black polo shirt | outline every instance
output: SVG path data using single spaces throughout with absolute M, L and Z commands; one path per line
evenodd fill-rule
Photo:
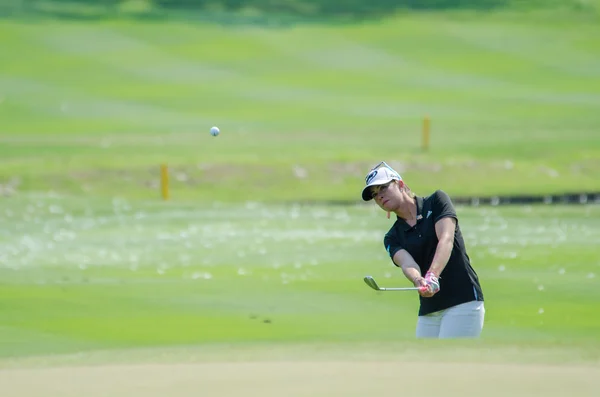
M 391 258 L 401 249 L 407 250 L 420 267 L 423 277 L 428 270 L 434 257 L 438 241 L 435 229 L 435 223 L 445 217 L 453 217 L 457 220 L 453 248 L 447 265 L 439 276 L 440 291 L 432 297 L 426 298 L 419 296 L 420 300 L 419 315 L 424 315 L 448 308 L 460 304 L 476 300 L 483 302 L 484 298 L 477 274 L 470 264 L 470 259 L 467 253 L 455 210 L 450 198 L 444 191 L 438 190 L 429 197 L 416 197 L 417 209 L 417 222 L 415 226 L 411 227 L 399 216 L 384 238 L 384 245 Z

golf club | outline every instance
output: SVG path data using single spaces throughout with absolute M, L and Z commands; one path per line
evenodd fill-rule
M 417 291 L 420 289 L 417 287 L 412 287 L 390 288 L 383 288 L 378 285 L 372 276 L 365 276 L 364 279 L 365 283 L 370 287 L 375 290 L 380 291 Z

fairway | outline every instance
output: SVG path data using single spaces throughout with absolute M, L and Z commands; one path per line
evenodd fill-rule
M 408 284 L 387 257 L 381 239 L 389 221 L 372 206 L 268 205 L 250 202 L 243 206 L 216 205 L 210 208 L 181 204 L 117 201 L 109 202 L 75 198 L 34 196 L 16 201 L 10 199 L 1 220 L 13 228 L 3 232 L 1 280 L 3 301 L 0 354 L 10 361 L 17 358 L 108 349 L 203 345 L 264 346 L 267 350 L 296 343 L 366 344 L 378 346 L 372 351 L 385 354 L 386 342 L 412 344 L 417 300 L 413 293 L 376 293 L 361 281 L 369 273 L 385 284 L 404 285 Z M 459 207 L 460 221 L 474 266 L 479 273 L 488 302 L 483 348 L 497 349 L 501 358 L 505 349 L 519 346 L 540 349 L 544 362 L 597 362 L 600 322 L 595 315 L 600 305 L 597 283 L 598 262 L 596 245 L 600 235 L 597 221 L 599 206 L 476 207 Z
M 397 169 L 417 196 L 426 196 L 441 188 L 452 197 L 600 193 L 600 32 L 593 1 L 583 8 L 522 12 L 515 8 L 484 11 L 408 12 L 351 22 L 229 14 L 212 11 L 147 18 L 132 15 L 93 17 L 49 17 L 37 12 L 2 17 L 0 27 L 0 343 L 0 397 L 366 396 L 377 395 L 465 397 L 596 396 L 600 359 L 600 205 L 591 202 L 574 205 L 456 206 L 459 224 L 485 296 L 485 326 L 479 340 L 416 340 L 418 296 L 415 292 L 375 292 L 362 281 L 369 274 L 383 287 L 408 287 L 410 283 L 387 255 L 382 238 L 393 222 L 376 205 L 359 200 L 368 169 L 383 159 Z M 168 172 L 168 201 L 161 198 L 161 165 Z M 128 2 L 127 7 L 149 7 L 150 2 Z M 431 123 L 426 144 L 423 133 L 425 119 Z M 76 6 L 44 0 L 37 5 Z M 212 125 L 220 128 L 218 137 L 209 134 Z
M 191 23 L 176 19 L 164 21 L 101 20 L 96 22 L 43 19 L 34 23 L 6 20 L 0 27 L 3 49 L 0 59 L 0 156 L 3 160 L 0 176 L 22 190 L 53 189 L 62 193 L 145 198 L 156 193 L 161 162 L 171 166 L 173 197 L 205 201 L 237 201 L 240 195 L 262 201 L 353 200 L 365 169 L 384 158 L 406 175 L 415 192 L 433 191 L 441 185 L 452 195 L 536 194 L 599 191 L 600 125 L 600 35 L 597 23 L 583 14 L 537 14 L 453 12 L 447 13 L 402 14 L 392 18 L 357 24 L 299 24 L 271 28 L 250 24 Z M 422 124 L 427 115 L 431 126 L 429 149 L 422 151 Z M 222 130 L 219 138 L 210 137 L 209 130 L 214 124 Z

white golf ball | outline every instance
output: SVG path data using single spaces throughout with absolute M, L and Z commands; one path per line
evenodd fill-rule
M 214 126 L 210 129 L 210 132 L 212 136 L 216 136 L 219 135 L 220 131 L 218 127 Z

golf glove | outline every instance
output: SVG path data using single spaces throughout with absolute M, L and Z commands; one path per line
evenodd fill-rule
M 429 271 L 430 272 L 427 272 L 425 276 L 425 280 L 427 284 L 430 288 L 432 293 L 434 294 L 438 292 L 440 290 L 440 286 L 438 278 L 433 272 Z

